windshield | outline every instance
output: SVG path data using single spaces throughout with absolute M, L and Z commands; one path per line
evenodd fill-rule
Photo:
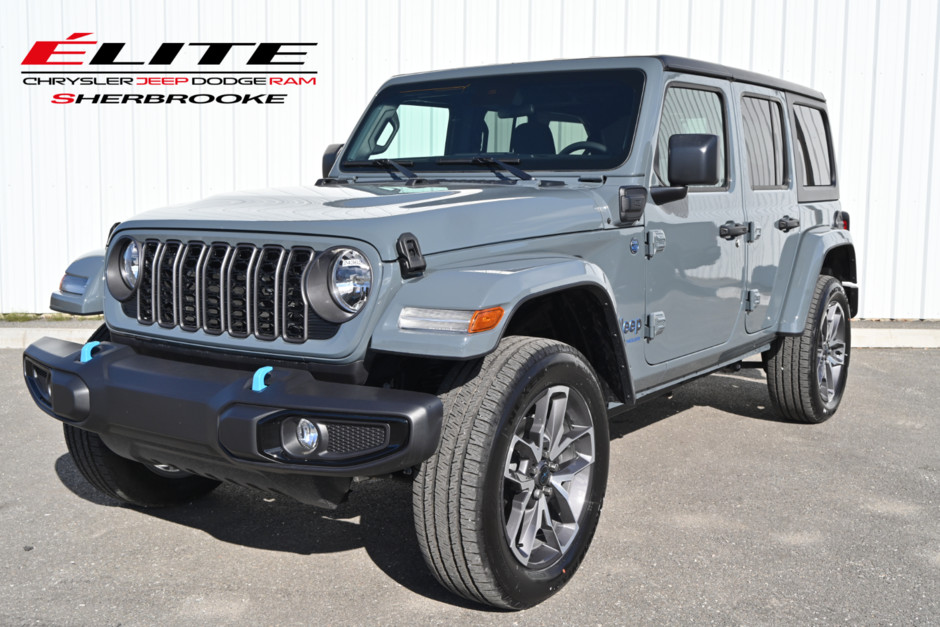
M 633 143 L 645 75 L 636 69 L 620 69 L 499 75 L 443 81 L 396 84 L 379 93 L 344 153 L 342 166 L 361 167 L 371 160 L 391 159 L 418 171 L 472 171 L 485 160 L 470 161 L 475 158 L 494 158 L 517 164 L 522 170 L 606 170 L 618 167 L 627 160 Z

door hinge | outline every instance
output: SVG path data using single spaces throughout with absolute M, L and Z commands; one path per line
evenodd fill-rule
M 666 248 L 666 236 L 663 230 L 651 230 L 647 232 L 646 255 L 651 258 Z
M 664 312 L 652 312 L 648 317 L 647 325 L 645 330 L 647 339 L 651 340 L 657 336 L 663 333 L 666 325 L 666 320 Z
M 747 291 L 746 304 L 746 311 L 750 312 L 756 310 L 760 304 L 761 300 L 761 295 L 758 289 L 751 289 Z
M 756 222 L 751 221 L 748 225 L 748 242 L 756 242 L 761 236 L 761 226 Z

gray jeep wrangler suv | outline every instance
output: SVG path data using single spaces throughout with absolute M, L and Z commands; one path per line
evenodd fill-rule
M 773 405 L 787 419 L 816 424 L 834 415 L 844 391 L 850 354 L 850 320 L 857 306 L 856 266 L 848 216 L 842 209 L 826 105 L 821 93 L 787 82 L 710 63 L 666 56 L 555 61 L 452 70 L 392 78 L 377 93 L 346 144 L 329 147 L 317 185 L 223 194 L 196 203 L 151 211 L 115 226 L 91 284 L 101 286 L 106 324 L 84 345 L 44 338 L 24 351 L 24 375 L 37 406 L 63 423 L 68 449 L 85 478 L 104 494 L 143 508 L 183 503 L 229 481 L 332 509 L 343 501 L 354 477 L 395 477 L 412 481 L 416 534 L 427 564 L 445 588 L 478 602 L 515 610 L 531 606 L 558 592 L 584 559 L 600 517 L 610 462 L 608 418 L 703 375 L 761 354 Z

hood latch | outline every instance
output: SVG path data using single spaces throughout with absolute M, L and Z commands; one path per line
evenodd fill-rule
M 427 263 L 421 252 L 420 246 L 416 236 L 410 233 L 402 233 L 398 239 L 396 248 L 399 254 L 399 261 L 401 268 L 403 278 L 408 278 L 423 273 L 427 267 Z

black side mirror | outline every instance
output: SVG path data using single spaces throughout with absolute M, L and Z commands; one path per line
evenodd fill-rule
M 339 152 L 345 144 L 329 144 L 323 155 L 322 162 L 322 172 L 323 178 L 328 178 Z
M 720 181 L 719 162 L 719 139 L 717 135 L 694 134 L 678 134 L 669 138 L 668 177 L 671 186 L 700 186 L 715 185 Z
M 677 134 L 669 138 L 668 177 L 671 187 L 652 187 L 649 194 L 658 205 L 686 198 L 689 186 L 700 186 L 715 185 L 720 181 L 719 154 L 719 139 L 717 135 L 697 134 Z

